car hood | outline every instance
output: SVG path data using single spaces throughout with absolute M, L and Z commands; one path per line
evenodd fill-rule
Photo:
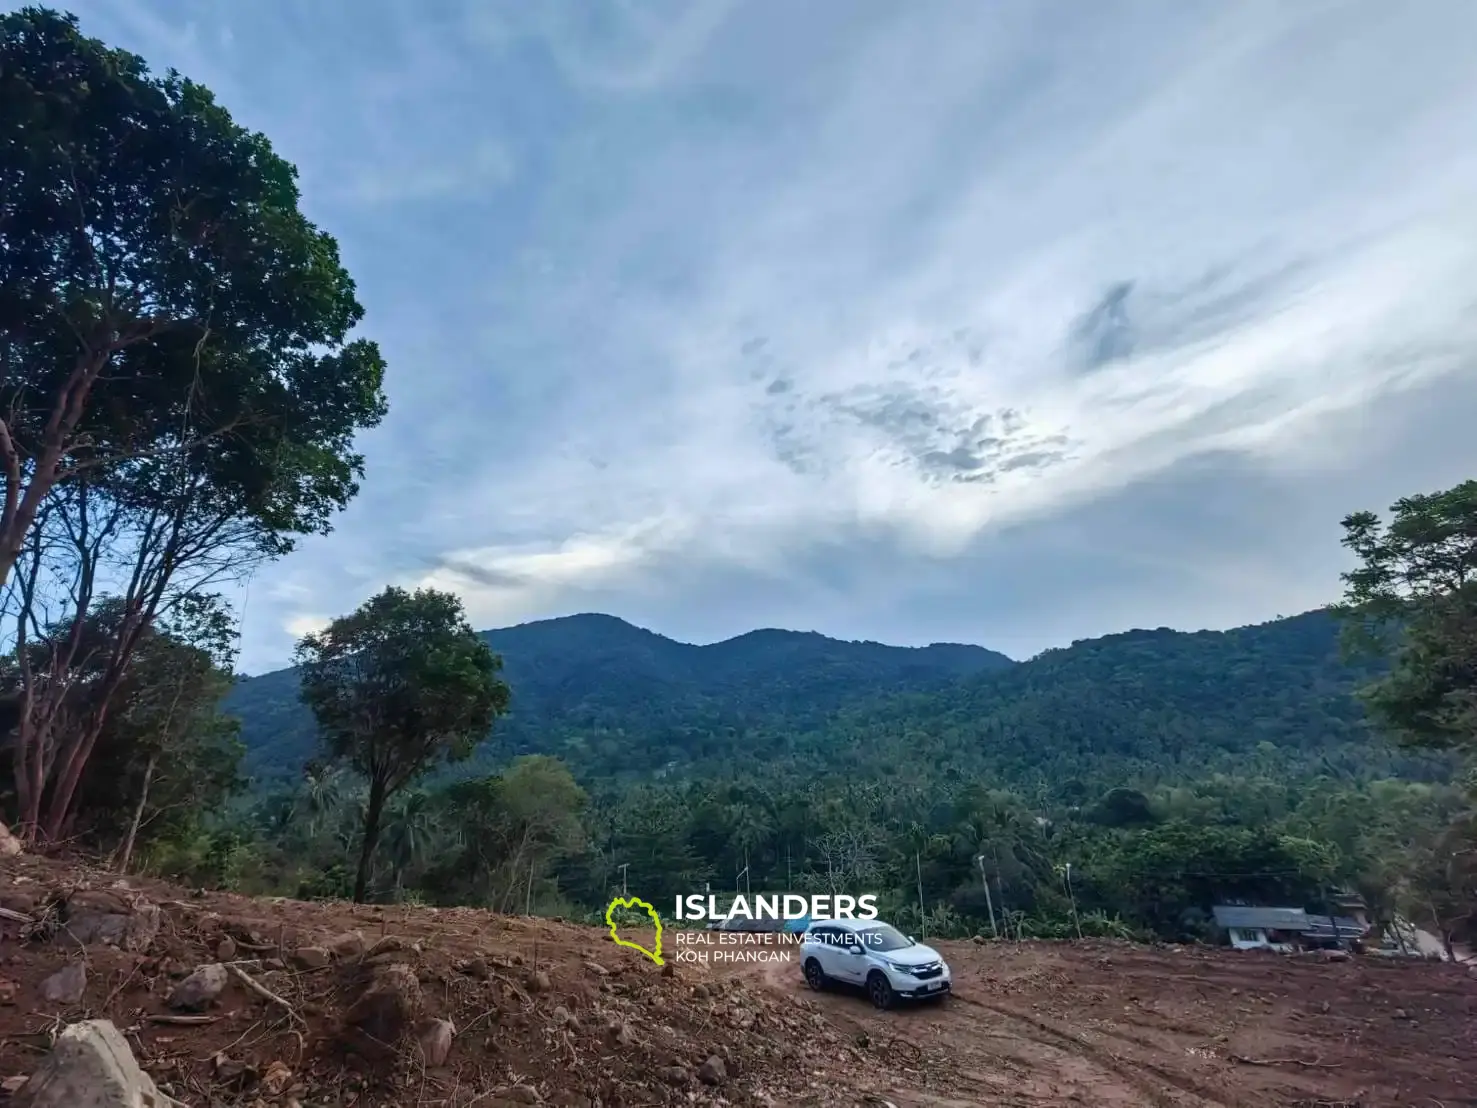
M 933 948 L 923 944 L 915 945 L 897 950 L 884 952 L 878 952 L 878 956 L 889 961 L 902 965 L 916 966 L 942 961 L 942 956 Z

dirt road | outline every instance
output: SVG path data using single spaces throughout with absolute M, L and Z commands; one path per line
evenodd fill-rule
M 1189 948 L 1151 948 L 1112 943 L 989 945 L 938 943 L 954 971 L 955 995 L 943 1001 L 879 1013 L 857 992 L 810 993 L 795 961 L 735 966 L 730 972 L 758 977 L 766 987 L 799 1003 L 810 1004 L 888 1061 L 898 1080 L 887 1096 L 900 1107 L 981 1104 L 1021 1106 L 1092 1105 L 1112 1108 L 1139 1106 L 1397 1105 L 1477 1105 L 1477 979 L 1457 967 L 1367 960 L 1345 962 Z

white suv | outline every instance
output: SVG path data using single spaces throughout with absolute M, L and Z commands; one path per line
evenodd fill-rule
M 951 973 L 938 952 L 878 920 L 840 920 L 812 922 L 801 943 L 801 964 L 807 983 L 818 992 L 833 981 L 863 986 L 876 1007 L 884 1009 L 892 1007 L 898 998 L 923 998 L 947 995 L 951 990 Z

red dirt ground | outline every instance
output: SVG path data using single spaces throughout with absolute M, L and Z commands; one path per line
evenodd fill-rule
M 956 994 L 940 1004 L 876 1013 L 861 996 L 807 991 L 787 948 L 746 949 L 750 961 L 701 964 L 668 933 L 663 969 L 591 928 L 471 910 L 360 906 L 191 893 L 132 878 L 115 896 L 139 892 L 162 908 L 162 926 L 146 952 L 77 944 L 63 930 L 42 938 L 20 923 L 0 921 L 0 1080 L 32 1072 L 58 1026 L 82 1018 L 112 1018 L 157 1081 L 192 1106 L 491 1106 L 524 1103 L 618 1106 L 682 1104 L 967 1106 L 1421 1106 L 1477 1105 L 1477 979 L 1457 966 L 1364 959 L 1346 961 L 1109 943 L 939 944 L 954 971 Z M 346 1051 L 339 1021 L 367 974 L 363 956 L 340 957 L 321 969 L 297 969 L 292 951 L 352 929 L 400 940 L 390 959 L 408 963 L 421 981 L 426 1015 L 451 1019 L 457 1031 L 446 1065 L 429 1069 L 411 1037 L 389 1061 L 365 1061 Z M 207 961 L 228 934 L 248 975 L 293 1006 L 292 1017 L 234 979 L 205 1024 L 157 1023 L 173 980 Z M 25 857 L 0 863 L 0 907 L 51 920 L 47 904 L 80 888 L 110 889 L 116 878 Z M 41 981 L 75 959 L 88 966 L 88 986 L 80 1004 L 63 1008 L 42 1001 Z M 727 1073 L 716 1085 L 698 1080 L 701 1064 L 716 1054 Z

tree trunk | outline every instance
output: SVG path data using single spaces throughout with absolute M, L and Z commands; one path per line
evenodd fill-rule
M 364 904 L 373 854 L 380 829 L 380 823 L 386 796 L 386 785 L 384 781 L 376 779 L 371 781 L 353 897 L 354 903 Z
M 0 466 L 4 471 L 4 495 L 0 499 L 0 588 L 7 584 L 41 505 L 57 482 L 65 454 L 71 443 L 73 433 L 84 411 L 91 388 L 108 363 L 115 343 L 98 352 L 91 344 L 79 357 L 69 377 L 55 399 L 27 485 L 21 487 L 24 460 L 12 439 L 8 423 L 0 419 Z
M 157 762 L 157 752 L 150 754 L 147 764 L 139 799 L 134 811 L 128 832 L 122 847 L 118 868 L 118 873 L 127 874 L 138 833 L 146 806 L 150 787 Z

